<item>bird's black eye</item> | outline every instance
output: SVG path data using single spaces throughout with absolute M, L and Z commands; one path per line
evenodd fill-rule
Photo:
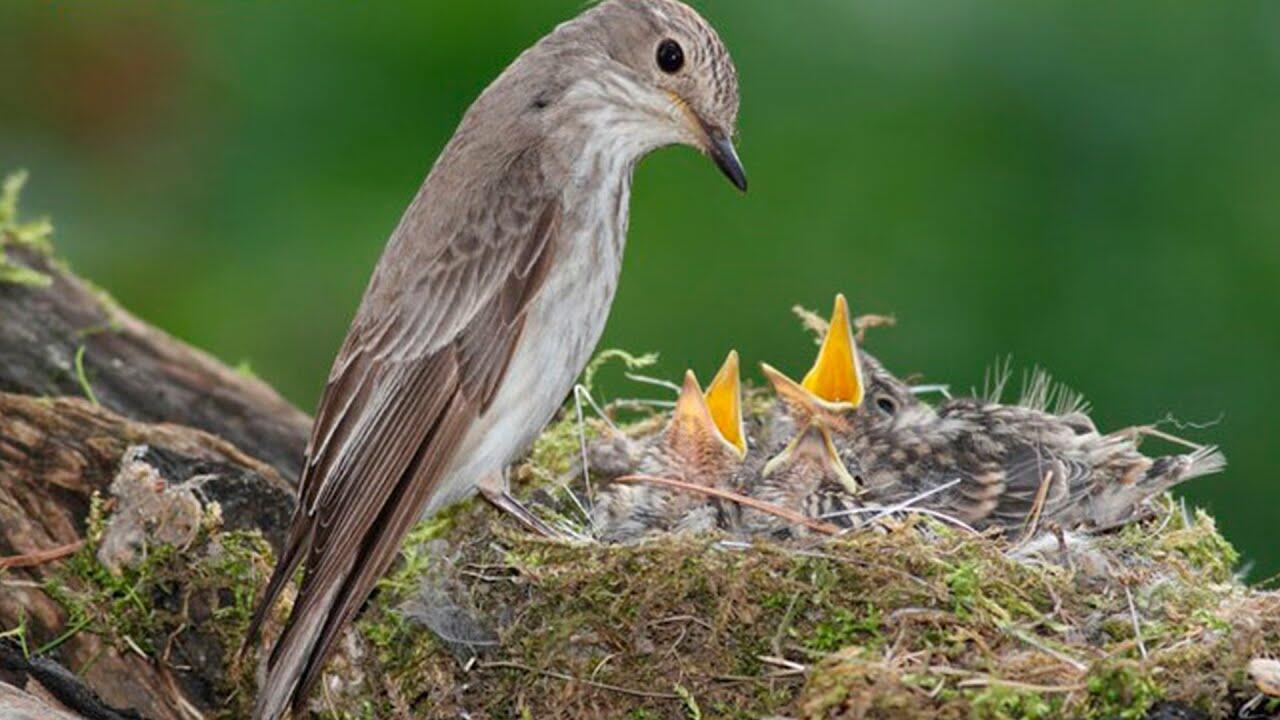
M 881 396 L 876 399 L 876 404 L 879 409 L 886 414 L 891 416 L 896 414 L 898 407 L 896 401 L 886 396 Z
M 657 51 L 657 64 L 664 73 L 673 74 L 679 71 L 684 65 L 685 60 L 683 48 L 676 40 L 666 39 L 661 42 Z

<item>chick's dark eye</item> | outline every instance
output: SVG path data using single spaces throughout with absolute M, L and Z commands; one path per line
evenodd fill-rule
M 876 399 L 876 406 L 883 412 L 888 415 L 894 415 L 897 411 L 897 403 L 890 398 L 882 396 Z
M 666 39 L 661 42 L 657 51 L 657 64 L 663 72 L 670 74 L 678 72 L 684 65 L 685 60 L 683 48 L 676 40 Z

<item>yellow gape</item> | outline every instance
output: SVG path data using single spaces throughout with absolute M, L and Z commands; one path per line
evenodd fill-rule
M 723 438 L 737 450 L 740 455 L 746 455 L 746 446 L 741 394 L 739 360 L 737 351 L 732 351 L 708 388 L 706 394 L 706 401 L 715 424 Z
M 803 387 L 821 399 L 830 403 L 847 403 L 857 408 L 862 402 L 864 391 L 862 372 L 857 353 L 847 301 L 842 294 L 837 296 L 829 328 L 814 366 L 802 381 Z

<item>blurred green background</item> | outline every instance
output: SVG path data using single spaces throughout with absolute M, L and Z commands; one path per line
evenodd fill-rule
M 1183 434 L 1225 446 L 1230 472 L 1187 485 L 1185 497 L 1212 510 L 1261 578 L 1280 570 L 1280 484 L 1275 474 L 1280 334 L 1280 3 L 1059 0 L 1040 2 L 877 0 L 705 0 L 699 3 L 733 50 L 744 81 L 740 147 L 753 188 L 742 198 L 693 151 L 664 150 L 638 169 L 627 267 L 604 345 L 662 352 L 664 377 L 691 366 L 708 378 L 729 347 L 800 373 L 814 351 L 788 310 L 795 302 L 826 310 L 835 291 L 846 291 L 858 312 L 895 313 L 901 326 L 873 334 L 868 345 L 894 368 L 967 390 L 998 355 L 1045 366 L 1093 400 L 1101 427 L 1113 429 L 1173 416 L 1185 422 L 1221 421 Z M 147 319 L 235 364 L 242 361 L 309 410 L 381 246 L 468 102 L 522 49 L 583 6 L 582 0 L 492 0 L 65 3 L 7 0 L 0 9 L 0 167 L 33 171 L 25 208 L 55 217 L 61 249 L 75 267 Z M 605 389 L 612 394 L 653 394 L 615 378 Z

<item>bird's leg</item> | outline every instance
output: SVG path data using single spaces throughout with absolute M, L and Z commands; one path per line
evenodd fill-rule
M 483 478 L 477 485 L 482 496 L 496 508 L 509 514 L 534 533 L 550 538 L 560 538 L 561 534 L 538 517 L 511 495 L 505 471 L 497 471 Z

